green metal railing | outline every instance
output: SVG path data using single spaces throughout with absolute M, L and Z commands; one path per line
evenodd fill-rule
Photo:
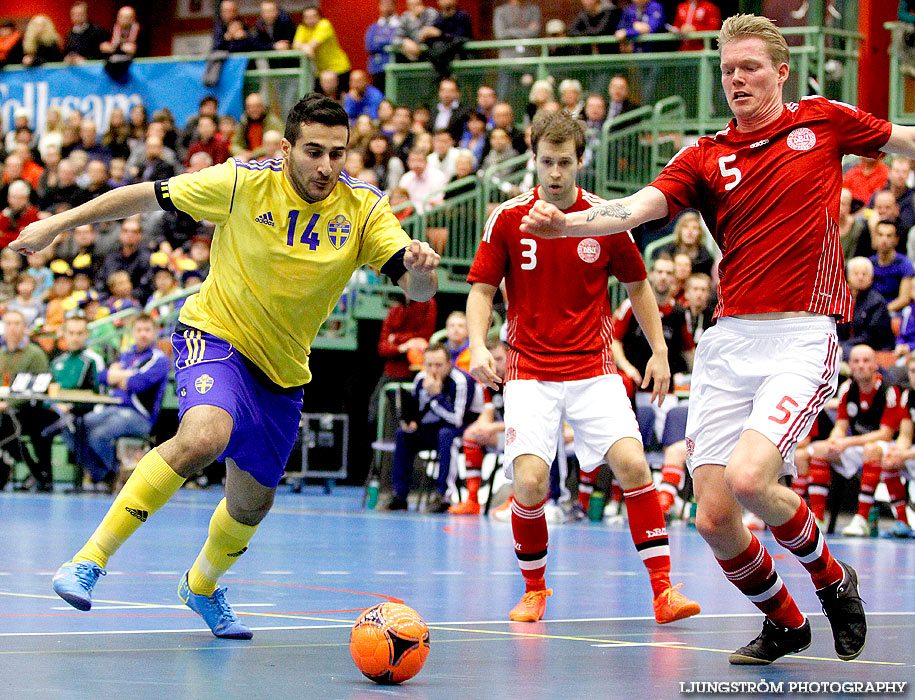
M 915 50 L 905 46 L 904 42 L 906 33 L 913 31 L 913 25 L 901 22 L 888 22 L 883 26 L 891 31 L 892 37 L 890 47 L 889 106 L 889 122 L 905 125 L 915 125 Z
M 552 56 L 549 50 L 562 47 L 621 43 L 613 37 L 591 37 L 505 41 L 467 42 L 466 49 L 473 53 L 494 52 L 501 48 L 524 47 L 537 51 L 537 56 L 513 59 L 482 58 L 454 61 L 450 66 L 469 101 L 480 84 L 496 85 L 500 75 L 508 75 L 508 93 L 499 96 L 513 105 L 517 115 L 523 114 L 527 101 L 530 79 L 578 79 L 586 92 L 606 93 L 609 77 L 619 73 L 628 76 L 634 92 L 645 105 L 677 95 L 684 100 L 687 131 L 703 134 L 718 130 L 730 115 L 720 86 L 719 55 L 714 48 L 715 32 L 697 32 L 689 37 L 702 40 L 704 47 L 701 51 L 666 50 L 646 53 Z M 858 47 L 861 35 L 854 31 L 816 27 L 790 27 L 781 30 L 789 42 L 792 75 L 785 87 L 785 98 L 792 101 L 813 93 L 854 103 L 857 91 Z M 389 63 L 386 69 L 386 94 L 391 101 L 410 105 L 433 104 L 436 100 L 436 75 L 429 62 Z M 640 43 L 670 43 L 680 41 L 675 33 L 642 36 Z

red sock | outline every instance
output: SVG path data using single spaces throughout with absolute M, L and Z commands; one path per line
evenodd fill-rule
M 617 481 L 613 480 L 611 483 L 611 500 L 618 503 L 622 501 L 625 495 L 623 489 Z
M 661 481 L 658 486 L 659 490 L 664 491 L 675 497 L 681 487 L 684 476 L 684 465 L 663 464 L 661 472 Z
M 857 514 L 866 519 L 867 519 L 874 502 L 874 494 L 876 489 L 879 484 L 881 475 L 881 463 L 878 461 L 865 461 L 863 465 L 862 475 L 858 499 L 858 505 Z
M 481 481 L 482 471 L 482 464 L 484 455 L 483 446 L 474 441 L 464 438 L 463 443 L 463 451 L 465 459 L 466 484 L 468 491 L 468 500 L 478 504 L 478 493 Z
M 816 524 L 810 510 L 805 502 L 801 501 L 799 508 L 793 516 L 783 525 L 769 527 L 776 541 L 795 555 L 811 576 L 815 586 L 818 590 L 843 579 L 843 570 L 831 554 L 824 538 Z
M 793 479 L 791 488 L 797 495 L 803 499 L 807 496 L 807 490 L 810 483 L 810 477 L 808 473 L 807 475 L 798 475 Z
M 904 523 L 909 524 L 906 509 L 907 496 L 906 487 L 901 478 L 898 470 L 883 473 L 883 479 L 886 486 L 895 515 L 897 520 Z
M 545 590 L 545 573 L 547 557 L 548 533 L 544 510 L 545 500 L 529 508 L 522 505 L 514 498 L 511 505 L 512 513 L 511 519 L 515 553 L 525 581 L 526 591 Z
M 588 512 L 590 501 L 599 473 L 599 469 L 595 469 L 589 473 L 579 469 L 578 500 L 585 512 Z
M 478 493 L 481 481 L 481 476 L 470 476 L 469 473 L 465 480 L 468 492 L 468 500 L 475 503 L 478 503 Z
M 670 558 L 669 545 L 666 528 L 654 482 L 623 493 L 626 504 L 630 531 L 634 543 L 650 575 L 652 590 L 655 597 L 669 587 Z
M 755 605 L 775 623 L 784 627 L 800 628 L 804 623 L 804 617 L 782 581 L 774 569 L 773 561 L 769 553 L 752 533 L 750 545 L 742 553 L 731 559 L 717 560 L 727 578 Z
M 810 462 L 809 475 L 810 480 L 808 488 L 810 507 L 815 517 L 821 521 L 825 520 L 826 501 L 831 480 L 830 464 L 826 461 L 815 458 L 811 458 Z

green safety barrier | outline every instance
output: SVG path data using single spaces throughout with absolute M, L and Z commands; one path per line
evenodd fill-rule
M 884 24 L 885 28 L 891 31 L 892 37 L 890 47 L 889 108 L 889 122 L 905 125 L 915 125 L 915 49 L 905 46 L 905 34 L 914 30 L 912 25 L 901 22 L 889 22 Z

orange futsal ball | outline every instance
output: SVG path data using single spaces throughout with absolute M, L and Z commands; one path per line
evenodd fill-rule
M 350 642 L 350 651 L 355 664 L 366 677 L 379 684 L 396 684 L 412 678 L 421 670 L 429 653 L 430 641 L 428 627 L 419 614 L 407 605 L 384 602 L 364 612 L 355 623 L 351 631 Z

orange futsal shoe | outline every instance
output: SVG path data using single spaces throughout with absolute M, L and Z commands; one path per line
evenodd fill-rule
M 479 515 L 481 511 L 481 507 L 478 502 L 468 499 L 458 504 L 454 505 L 448 508 L 448 513 L 466 515 Z
M 509 616 L 512 621 L 529 622 L 535 622 L 541 620 L 545 612 L 546 602 L 546 598 L 552 596 L 552 589 L 529 591 L 523 595 L 520 601 L 510 612 Z
M 700 613 L 701 609 L 699 604 L 687 598 L 678 591 L 683 585 L 679 584 L 669 587 L 654 599 L 653 603 L 656 621 L 660 624 L 665 624 L 696 615 Z
M 667 491 L 661 490 L 658 493 L 659 500 L 662 512 L 665 517 L 669 516 L 670 510 L 674 503 L 674 496 Z

